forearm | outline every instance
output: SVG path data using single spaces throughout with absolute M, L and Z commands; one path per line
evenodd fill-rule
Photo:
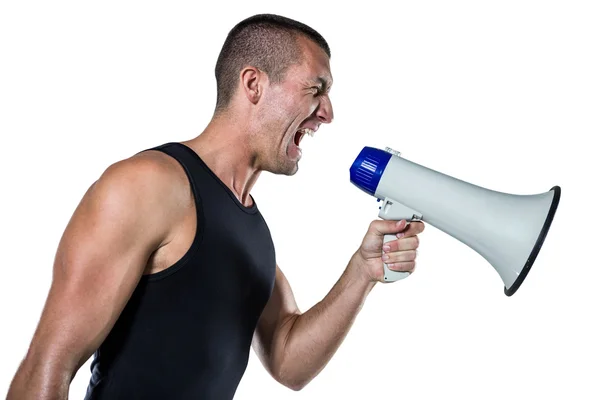
M 349 331 L 367 296 L 375 284 L 367 278 L 354 255 L 349 263 L 345 271 L 324 299 L 306 312 L 295 317 L 290 323 L 283 349 L 280 368 L 280 378 L 286 382 L 290 387 L 298 389 L 304 386 L 317 375 L 327 364 L 339 347 Z

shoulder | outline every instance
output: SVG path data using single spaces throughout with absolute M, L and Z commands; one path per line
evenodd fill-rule
M 116 162 L 108 166 L 101 176 L 99 181 L 110 181 L 114 184 L 127 184 L 140 185 L 144 186 L 149 185 L 146 189 L 159 188 L 165 188 L 166 185 L 178 184 L 182 176 L 178 162 L 172 157 L 162 152 L 155 150 L 149 150 L 134 155 L 130 157 Z
M 115 192 L 123 192 L 132 196 L 148 198 L 148 200 L 157 197 L 167 201 L 183 194 L 189 193 L 187 176 L 180 165 L 173 157 L 156 150 L 146 151 L 116 162 L 107 167 L 95 184 Z
M 152 150 L 139 153 L 126 159 L 118 161 L 108 166 L 97 180 L 92 184 L 87 194 L 99 207 L 120 220 L 124 218 L 132 222 L 138 221 L 147 227 L 152 226 L 161 226 L 160 230 L 169 230 L 183 217 L 192 197 L 191 190 L 184 170 L 174 158 L 162 152 Z

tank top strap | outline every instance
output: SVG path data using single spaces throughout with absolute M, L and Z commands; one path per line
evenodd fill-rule
M 205 173 L 203 164 L 197 155 L 188 147 L 180 143 L 174 142 L 170 142 L 144 150 L 141 152 L 153 150 L 160 151 L 169 155 L 177 160 L 183 167 L 190 178 Z
M 198 180 L 206 174 L 205 166 L 197 154 L 190 148 L 178 142 L 169 142 L 157 146 L 140 151 L 139 153 L 152 150 L 160 151 L 174 158 L 183 168 L 190 182 L 197 205 L 201 205 L 201 193 L 200 188 L 203 184 Z
M 175 142 L 169 142 L 143 151 L 154 150 L 161 151 L 173 157 L 180 162 L 184 168 L 193 186 L 194 194 L 198 194 L 196 189 L 201 186 L 205 178 L 217 184 L 229 197 L 238 208 L 248 214 L 258 214 L 258 208 L 255 199 L 251 195 L 252 201 L 252 205 L 248 206 L 242 204 L 238 198 L 234 194 L 208 166 L 204 162 L 196 152 L 189 147 L 181 143 Z

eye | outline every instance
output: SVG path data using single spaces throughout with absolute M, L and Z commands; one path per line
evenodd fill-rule
M 322 91 L 321 87 L 317 86 L 314 86 L 310 88 L 313 93 L 315 96 L 321 94 L 322 92 Z

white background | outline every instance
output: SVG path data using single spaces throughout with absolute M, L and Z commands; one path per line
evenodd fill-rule
M 262 12 L 278 13 L 305 22 L 323 34 L 332 48 L 334 122 L 303 142 L 304 154 L 299 173 L 292 178 L 263 174 L 252 192 L 274 235 L 278 262 L 290 280 L 300 307 L 305 311 L 322 298 L 338 278 L 378 210 L 376 201 L 350 184 L 348 169 L 362 146 L 395 147 L 407 159 L 486 188 L 517 194 L 537 194 L 560 184 L 563 194 L 553 226 L 529 276 L 514 297 L 505 297 L 501 279 L 482 256 L 430 225 L 422 235 L 417 272 L 407 280 L 375 287 L 345 342 L 324 371 L 302 391 L 296 393 L 276 383 L 265 371 L 253 352 L 235 399 L 324 399 L 353 397 L 379 399 L 599 399 L 600 354 L 598 244 L 598 154 L 592 143 L 600 131 L 600 15 L 596 1 L 509 1 L 365 2 L 354 5 L 320 1 L 284 2 L 154 2 L 4 1 L 0 7 L 0 183 L 1 254 L 0 307 L 3 328 L 0 343 L 0 391 L 3 397 L 36 327 L 50 283 L 53 256 L 63 229 L 86 189 L 110 164 L 144 149 L 169 141 L 186 140 L 200 133 L 211 117 L 215 100 L 214 63 L 229 29 L 241 19 Z M 82 398 L 90 376 L 88 360 L 71 385 L 71 399 Z

